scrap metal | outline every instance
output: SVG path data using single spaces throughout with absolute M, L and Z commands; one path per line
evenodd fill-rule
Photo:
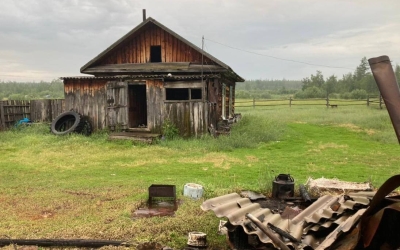
M 257 203 L 253 203 L 247 198 L 243 198 L 239 195 L 235 193 L 225 195 L 207 200 L 200 206 L 205 211 L 212 210 L 218 218 L 226 217 L 230 226 L 229 231 L 231 231 L 238 227 L 242 227 L 245 233 L 249 236 L 256 235 L 260 243 L 270 247 L 278 248 L 278 245 L 259 228 L 254 226 L 253 222 L 245 215 L 249 213 L 261 220 L 263 225 L 267 227 L 268 223 L 293 236 L 299 243 L 292 242 L 278 234 L 274 234 L 289 247 L 299 249 L 316 249 L 329 233 L 334 231 L 335 227 L 337 231 L 329 237 L 330 241 L 325 242 L 324 246 L 343 233 L 348 231 L 357 221 L 356 219 L 366 210 L 362 209 L 367 207 L 375 193 L 373 192 L 363 192 L 359 193 L 350 193 L 345 197 L 344 195 L 337 197 L 329 195 L 325 195 L 319 199 L 292 219 L 282 218 L 280 214 L 274 213 L 269 208 L 263 208 Z M 336 203 L 340 204 L 339 208 L 335 211 L 331 209 L 331 205 Z M 319 237 L 325 233 L 326 236 Z
M 400 92 L 392 66 L 389 57 L 384 55 L 379 57 L 374 58 L 370 58 L 368 61 L 370 65 L 372 73 L 374 77 L 387 109 L 398 140 L 400 144 Z

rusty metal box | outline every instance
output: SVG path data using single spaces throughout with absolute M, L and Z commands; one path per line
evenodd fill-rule
M 149 196 L 149 201 L 151 201 L 155 198 L 161 198 L 165 199 L 176 200 L 176 186 L 174 185 L 165 185 L 153 184 L 148 188 Z

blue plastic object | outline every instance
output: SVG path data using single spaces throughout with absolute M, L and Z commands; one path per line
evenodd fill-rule
M 22 124 L 28 124 L 32 122 L 27 118 L 24 118 L 20 120 L 16 123 L 15 127 L 17 127 L 21 125 Z

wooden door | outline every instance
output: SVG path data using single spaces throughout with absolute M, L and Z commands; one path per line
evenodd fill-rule
M 147 103 L 146 90 L 146 86 L 145 84 L 141 84 L 139 85 L 129 85 L 128 89 L 129 103 L 129 122 L 130 128 L 147 128 Z

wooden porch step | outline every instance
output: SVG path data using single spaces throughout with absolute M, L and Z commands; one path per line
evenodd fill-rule
M 151 143 L 158 138 L 162 137 L 161 136 L 160 134 L 154 134 L 147 132 L 114 132 L 116 133 L 111 133 L 109 136 L 109 140 L 127 140 L 138 141 L 142 142 Z

